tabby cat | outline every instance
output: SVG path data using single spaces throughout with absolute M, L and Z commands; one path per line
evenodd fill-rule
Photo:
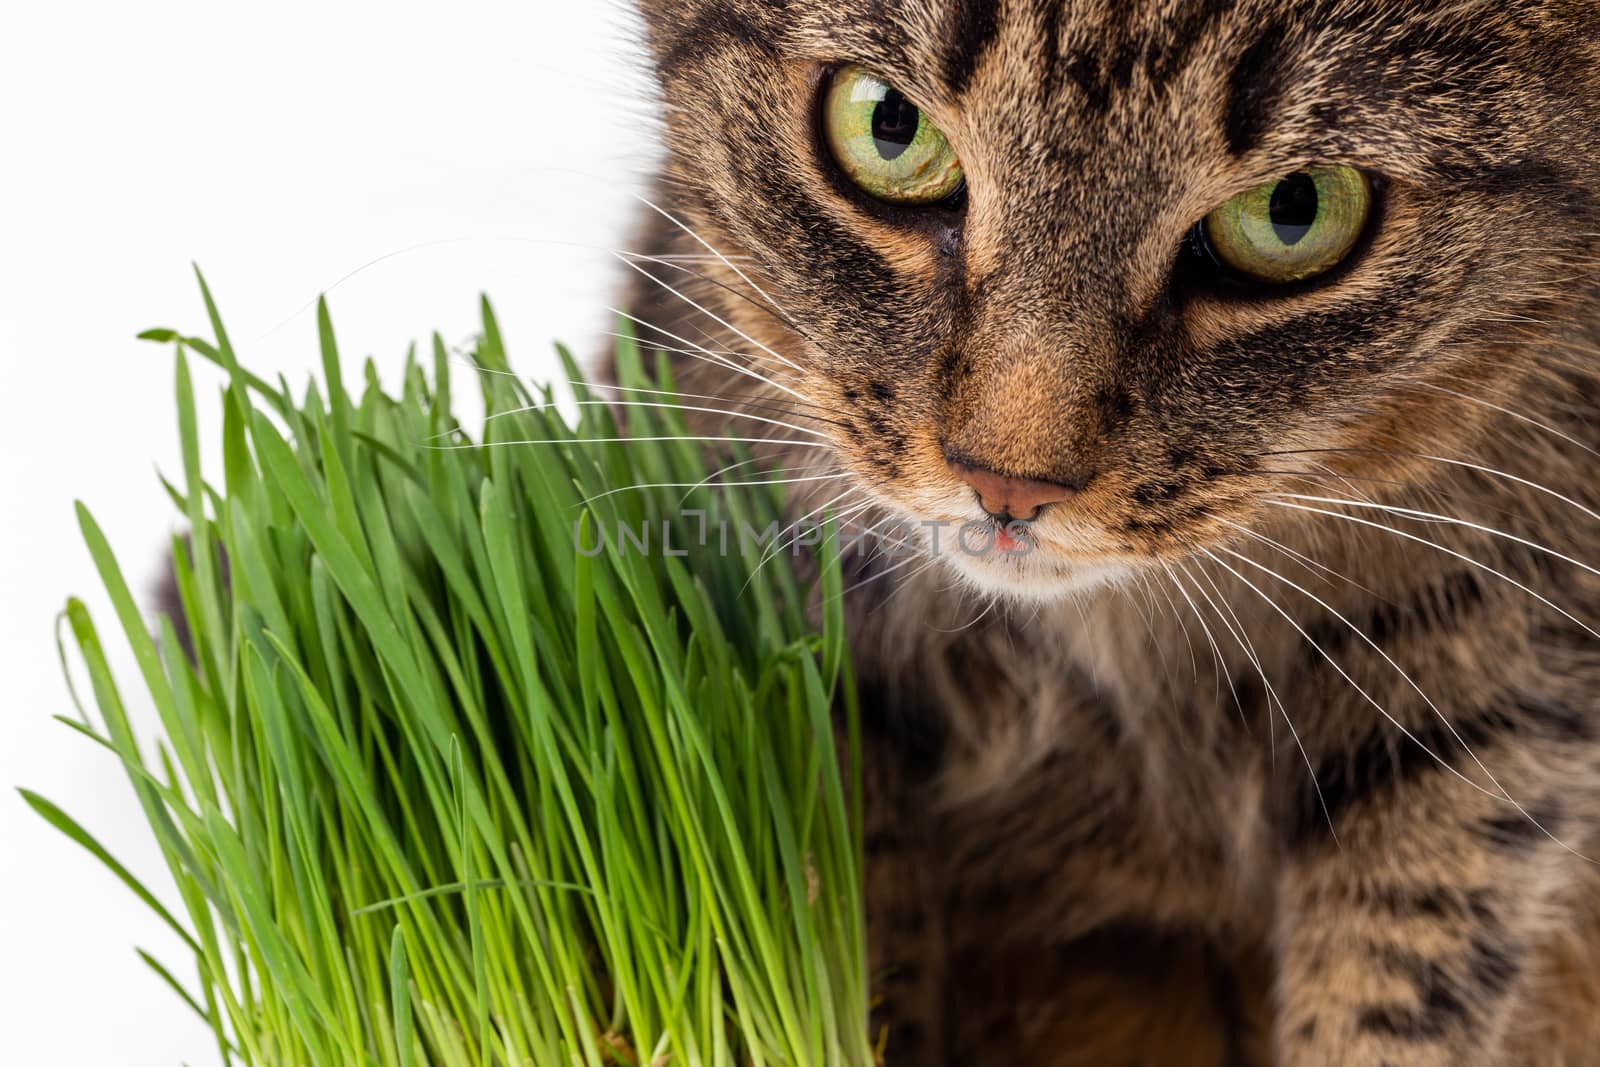
M 1571 0 L 641 0 L 664 102 L 666 153 L 636 269 L 632 313 L 705 414 L 703 430 L 763 437 L 801 516 L 824 510 L 889 539 L 852 549 L 849 599 L 869 727 L 869 924 L 884 1056 L 888 1065 L 1270 1065 L 1289 1067 L 1563 1067 L 1600 1062 L 1600 433 L 1600 2 Z

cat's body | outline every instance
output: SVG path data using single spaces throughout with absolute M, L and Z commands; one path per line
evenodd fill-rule
M 705 429 L 764 433 L 795 482 L 797 515 L 830 503 L 863 524 L 900 516 L 934 561 L 856 554 L 851 635 L 868 713 L 869 919 L 891 1064 L 1280 1064 L 1284 1067 L 1584 1067 L 1600 1059 L 1600 577 L 1600 442 L 1591 423 L 1600 401 L 1600 5 L 1584 0 L 1207 2 L 700 0 L 683 9 L 644 2 L 668 107 L 668 163 L 647 234 L 634 306 L 645 339 L 675 353 L 682 389 L 706 397 Z M 1356 252 L 1322 283 L 1271 290 L 1220 287 L 1181 251 L 1195 221 L 1251 185 L 1322 162 L 1371 172 L 1381 203 Z M 830 167 L 816 129 L 820 88 L 840 64 L 867 64 L 937 118 L 966 167 L 966 199 L 915 209 L 865 199 Z M 959 523 L 984 522 L 973 468 L 1012 485 L 1061 488 L 1024 534 L 1033 550 L 1022 562 L 968 557 L 951 546 Z

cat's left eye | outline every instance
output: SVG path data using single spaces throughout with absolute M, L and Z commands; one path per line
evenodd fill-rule
M 846 66 L 835 73 L 824 98 L 822 122 L 827 143 L 844 174 L 873 197 L 896 204 L 929 205 L 948 200 L 962 189 L 964 178 L 961 163 L 943 133 L 903 93 L 861 66 Z
M 1349 256 L 1368 227 L 1373 207 L 1372 184 L 1364 172 L 1349 166 L 1316 166 L 1264 184 L 1238 196 L 1210 213 L 1202 224 L 1207 244 L 1224 264 L 1257 281 L 1278 284 L 1306 281 L 1331 271 Z

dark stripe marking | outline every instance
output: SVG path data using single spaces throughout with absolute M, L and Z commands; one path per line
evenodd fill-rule
M 1283 23 L 1274 22 L 1269 24 L 1239 58 L 1228 79 L 1228 101 L 1224 118 L 1224 133 L 1230 151 L 1236 156 L 1242 156 L 1256 147 L 1272 120 L 1274 107 L 1283 90 L 1284 76 L 1283 47 L 1287 34 Z
M 765 54 L 772 54 L 771 47 L 754 21 L 734 6 L 722 4 L 711 4 L 684 21 L 664 20 L 655 27 L 676 26 L 676 31 L 664 37 L 657 66 L 664 72 L 671 73 L 680 68 L 692 69 L 700 67 L 712 56 L 731 45 L 753 49 Z
M 1436 885 L 1428 888 L 1401 885 L 1363 886 L 1357 899 L 1361 906 L 1397 920 L 1422 919 L 1472 924 L 1479 927 L 1494 928 L 1499 925 L 1499 917 L 1493 905 L 1491 891 L 1483 889 L 1465 889 L 1444 885 Z
M 1453 632 L 1465 616 L 1479 608 L 1484 600 L 1484 585 L 1477 572 L 1464 570 L 1450 575 L 1437 585 L 1431 585 L 1417 591 L 1403 603 L 1385 602 L 1375 606 L 1364 620 L 1351 619 L 1361 634 L 1380 647 L 1386 647 L 1401 634 L 1436 631 Z M 1350 627 L 1336 619 L 1330 618 L 1308 625 L 1307 630 L 1310 637 L 1304 654 L 1307 662 L 1314 666 L 1325 662 L 1317 647 L 1336 657 L 1360 640 Z
M 1157 34 L 1148 45 L 1144 59 L 1145 73 L 1152 90 L 1159 95 L 1166 91 L 1171 81 L 1185 68 L 1200 42 L 1223 17 L 1235 8 L 1237 0 L 1201 0 L 1185 8 L 1164 38 Z
M 1473 1020 L 1469 1007 L 1472 1001 L 1502 996 L 1522 971 L 1519 951 L 1500 947 L 1480 938 L 1473 938 L 1457 968 L 1450 969 L 1415 952 L 1392 945 L 1376 949 L 1379 966 L 1411 983 L 1417 991 L 1417 1004 L 1411 1006 L 1390 1003 L 1366 1005 L 1357 1016 L 1357 1031 L 1417 1043 L 1436 1042 L 1455 1026 L 1470 1026 Z
M 985 54 L 997 37 L 999 31 L 998 0 L 961 0 L 956 5 L 947 31 L 944 50 L 945 79 L 953 94 L 960 95 L 966 91 Z
M 1480 819 L 1471 826 L 1474 834 L 1496 849 L 1511 852 L 1520 852 L 1537 846 L 1555 836 L 1559 836 L 1564 819 L 1561 803 L 1554 798 L 1548 798 L 1527 807 L 1527 814 L 1511 810 L 1503 815 Z
M 1321 761 L 1315 776 L 1316 789 L 1309 782 L 1300 789 L 1284 831 L 1292 849 L 1331 842 L 1328 824 L 1337 824 L 1343 815 L 1373 799 L 1443 769 L 1435 755 L 1452 768 L 1468 748 L 1481 755 L 1485 747 L 1500 739 L 1534 737 L 1563 744 L 1592 741 L 1594 724 L 1565 706 L 1533 695 L 1454 718 L 1453 730 L 1435 716 L 1410 727 L 1414 741 L 1384 721 L 1357 746 Z

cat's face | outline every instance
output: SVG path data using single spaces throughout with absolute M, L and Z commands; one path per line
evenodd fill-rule
M 823 415 L 833 454 L 871 496 L 911 519 L 959 526 L 987 515 L 969 472 L 1061 488 L 1023 534 L 1028 552 L 947 553 L 956 567 L 986 589 L 1040 596 L 1232 537 L 1264 512 L 1286 469 L 1373 479 L 1408 476 L 1394 453 L 1439 452 L 1478 431 L 1470 411 L 1448 401 L 1464 381 L 1492 384 L 1518 372 L 1506 357 L 1592 283 L 1597 232 L 1595 71 L 1600 5 L 1586 0 L 969 0 L 647 0 L 645 9 L 668 103 L 670 174 L 692 223 L 718 250 L 751 258 L 751 276 L 791 325 L 780 325 L 740 277 L 718 267 L 718 280 L 752 298 L 721 301 L 730 322 L 790 360 L 762 365 Z M 1320 209 L 1346 196 L 1329 260 L 1252 279 L 1247 249 L 1214 246 L 1276 233 L 1282 256 Z M 894 203 L 880 199 L 898 152 L 923 152 L 930 203 Z M 883 161 L 849 158 L 852 113 L 874 131 Z M 1196 226 L 1225 204 L 1247 213 L 1242 228 Z M 1344 176 L 1306 201 L 1307 175 Z M 912 128 L 943 138 L 898 149 Z M 865 77 L 865 91 L 839 90 L 839 79 Z

